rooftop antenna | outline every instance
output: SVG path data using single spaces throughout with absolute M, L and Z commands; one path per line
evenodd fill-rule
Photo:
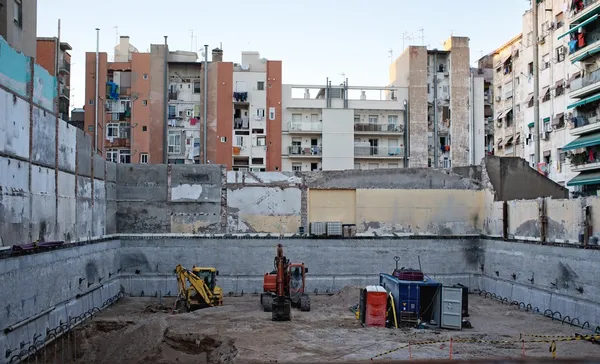
M 220 44 L 219 49 L 222 50 L 223 49 L 222 46 L 222 42 L 220 42 Z
M 190 30 L 191 34 L 191 38 L 190 51 L 193 51 L 194 47 L 193 49 L 194 41 L 194 31 L 192 30 Z
M 115 29 L 115 45 L 118 45 L 118 39 L 119 35 L 118 26 L 114 26 L 113 28 Z
M 393 63 L 393 49 L 389 49 L 388 53 L 389 53 L 390 60 L 390 64 Z
M 424 38 L 424 28 L 420 28 L 419 31 L 420 33 L 421 31 L 421 45 L 423 46 L 425 45 Z

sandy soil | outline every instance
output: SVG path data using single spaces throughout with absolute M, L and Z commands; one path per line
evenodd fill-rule
M 258 296 L 226 297 L 224 306 L 206 309 L 184 314 L 172 314 L 170 310 L 175 299 L 163 299 L 161 305 L 157 298 L 126 298 L 111 308 L 102 313 L 72 336 L 68 356 L 76 359 L 67 362 L 86 363 L 237 363 L 258 361 L 289 362 L 364 360 L 383 352 L 403 346 L 408 342 L 443 341 L 451 337 L 484 340 L 519 340 L 519 333 L 530 333 L 550 335 L 570 335 L 588 332 L 536 315 L 474 295 L 469 296 L 469 319 L 474 328 L 460 331 L 434 330 L 365 328 L 360 325 L 348 308 L 358 302 L 358 288 L 350 287 L 333 296 L 311 296 L 311 312 L 304 312 L 294 309 L 291 322 L 271 322 L 271 314 L 262 311 Z M 453 343 L 453 359 L 501 357 L 520 357 L 522 348 L 520 342 L 508 343 Z M 582 341 L 557 342 L 557 357 L 600 357 L 600 345 Z M 449 358 L 449 343 L 445 342 L 425 345 L 410 345 L 413 359 Z M 525 356 L 550 358 L 548 343 L 525 343 Z M 379 358 L 384 360 L 409 358 L 408 348 L 404 348 Z

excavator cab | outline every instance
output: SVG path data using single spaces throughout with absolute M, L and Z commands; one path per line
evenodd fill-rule
M 216 284 L 216 278 L 219 274 L 218 270 L 214 268 L 204 268 L 193 266 L 192 271 L 195 275 L 204 281 L 211 291 L 214 291 Z

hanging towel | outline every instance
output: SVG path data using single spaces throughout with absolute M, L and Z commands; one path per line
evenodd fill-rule
M 196 124 L 198 120 L 195 118 L 191 118 L 190 121 L 190 125 L 192 125 L 192 126 L 196 125 Z

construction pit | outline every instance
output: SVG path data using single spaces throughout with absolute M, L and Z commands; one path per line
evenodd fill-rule
M 363 360 L 452 359 L 475 359 L 535 357 L 551 359 L 550 339 L 520 335 L 534 333 L 538 335 L 567 336 L 581 334 L 582 330 L 549 318 L 476 294 L 469 295 L 469 319 L 474 328 L 458 331 L 450 330 L 403 328 L 396 329 L 364 327 L 358 322 L 349 308 L 358 302 L 359 287 L 346 287 L 334 295 L 311 295 L 312 307 L 310 312 L 293 311 L 291 322 L 272 322 L 270 313 L 262 311 L 258 296 L 251 294 L 238 297 L 226 297 L 223 306 L 198 310 L 187 313 L 172 313 L 174 298 L 132 298 L 126 297 L 38 354 L 38 359 L 43 362 L 92 363 L 209 363 L 213 364 L 263 362 L 318 362 Z M 561 358 L 600 358 L 600 346 L 584 340 L 556 341 L 556 357 Z
M 423 359 L 457 359 L 521 358 L 551 360 L 550 344 L 554 339 L 557 358 L 600 358 L 600 345 L 581 339 L 574 340 L 575 334 L 597 335 L 599 314 L 597 280 L 600 250 L 588 250 L 477 238 L 438 239 L 379 238 L 375 239 L 233 238 L 122 235 L 105 239 L 0 258 L 0 285 L 3 289 L 2 332 L 0 336 L 1 363 L 17 362 L 60 363 L 203 363 L 286 362 Z M 469 320 L 474 328 L 460 330 L 362 327 L 350 308 L 360 302 L 359 287 L 378 284 L 380 273 L 391 273 L 395 267 L 395 255 L 403 266 L 419 267 L 419 259 L 426 275 L 446 287 L 461 284 L 469 288 Z M 306 283 L 312 307 L 307 313 L 293 307 L 291 322 L 272 322 L 271 313 L 263 311 L 259 300 L 264 274 L 272 270 L 276 246 L 283 243 L 286 256 L 293 262 L 305 263 L 308 268 Z M 178 289 L 174 269 L 179 263 L 190 269 L 194 265 L 217 268 L 220 272 L 216 282 L 224 292 L 224 305 L 185 313 L 172 313 Z M 31 277 L 45 277 L 33 281 Z

